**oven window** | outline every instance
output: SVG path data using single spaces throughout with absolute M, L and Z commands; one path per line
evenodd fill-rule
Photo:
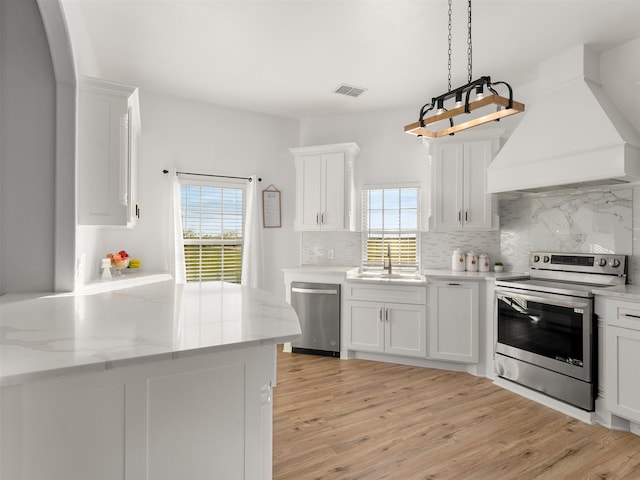
M 507 345 L 550 358 L 570 363 L 574 365 L 583 366 L 583 313 L 572 308 L 527 301 L 517 296 L 498 297 L 498 342 Z

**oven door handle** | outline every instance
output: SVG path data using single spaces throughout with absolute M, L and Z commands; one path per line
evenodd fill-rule
M 513 292 L 509 292 L 505 293 L 496 291 L 496 298 L 501 299 L 517 297 L 531 302 L 535 302 L 564 307 L 573 308 L 585 308 L 589 307 L 589 302 L 583 299 L 577 300 L 565 300 L 556 297 L 558 296 L 549 297 L 538 295 L 530 295 Z M 573 298 L 572 296 L 567 298 Z

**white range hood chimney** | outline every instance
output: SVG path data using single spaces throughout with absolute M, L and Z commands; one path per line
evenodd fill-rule
M 604 93 L 599 84 L 600 72 L 599 55 L 581 44 L 540 64 L 540 94 L 527 104 L 527 112 L 518 126 L 491 164 L 487 172 L 488 193 L 516 191 L 541 191 L 567 187 L 598 185 L 609 185 L 640 180 L 640 135 Z

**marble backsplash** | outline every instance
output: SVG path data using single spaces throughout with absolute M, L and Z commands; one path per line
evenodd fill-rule
M 445 233 L 425 232 L 421 234 L 421 265 L 423 269 L 450 268 L 451 254 L 454 248 L 488 254 L 491 261 L 503 260 L 508 271 L 528 271 L 528 253 L 532 250 L 543 250 L 565 252 L 629 254 L 629 279 L 640 278 L 640 261 L 636 261 L 635 252 L 640 252 L 640 245 L 634 226 L 640 225 L 640 186 L 594 190 L 582 193 L 563 193 L 528 195 L 513 199 L 499 199 L 500 231 L 478 232 L 455 232 Z M 361 261 L 361 234 L 357 232 L 304 232 L 302 236 L 301 263 L 315 265 L 348 265 L 359 266 Z M 333 259 L 328 258 L 329 249 L 333 251 Z
M 558 252 L 601 253 L 613 253 L 629 255 L 630 263 L 629 275 L 632 279 L 634 266 L 633 252 L 638 251 L 634 244 L 634 212 L 640 211 L 635 204 L 638 194 L 633 187 L 606 190 L 595 190 L 583 193 L 545 194 L 532 195 L 510 200 L 499 200 L 500 232 L 500 252 L 508 269 L 514 271 L 528 270 L 527 255 L 530 250 L 542 250 Z

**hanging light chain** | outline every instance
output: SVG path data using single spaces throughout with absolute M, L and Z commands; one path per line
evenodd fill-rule
M 472 83 L 472 25 L 471 4 L 471 0 L 468 0 L 468 21 L 467 25 L 468 31 L 467 44 L 468 66 L 467 64 L 468 72 L 468 83 Z M 451 89 L 449 86 L 449 90 Z
M 451 83 L 451 68 L 452 46 L 452 0 L 448 0 L 448 91 L 451 91 L 452 88 Z

